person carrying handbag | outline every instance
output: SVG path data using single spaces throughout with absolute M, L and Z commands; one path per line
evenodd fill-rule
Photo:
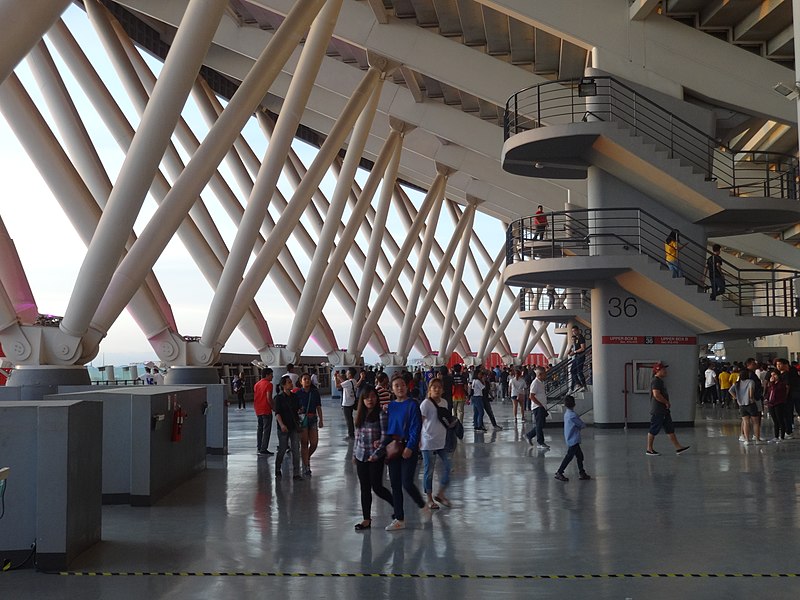
M 452 450 L 447 450 L 447 428 L 440 419 L 440 409 L 447 413 L 447 401 L 442 397 L 443 387 L 441 380 L 435 379 L 430 382 L 427 397 L 421 404 L 420 408 L 422 417 L 421 442 L 420 447 L 422 451 L 424 469 L 423 488 L 426 495 L 429 509 L 439 509 L 441 504 L 447 507 L 452 506 L 445 494 L 450 479 Z M 434 497 L 433 492 L 433 479 L 434 467 L 437 457 L 441 460 L 443 469 L 440 477 L 438 491 Z
M 421 510 L 426 506 L 422 496 L 414 481 L 418 459 L 421 424 L 419 405 L 408 397 L 407 383 L 399 372 L 392 377 L 391 386 L 395 399 L 387 405 L 388 423 L 384 437 L 379 448 L 382 452 L 377 453 L 370 457 L 371 461 L 378 460 L 380 456 L 385 455 L 387 463 L 391 485 L 394 510 L 394 519 L 385 529 L 390 532 L 405 529 L 405 521 L 403 497 L 403 489 Z

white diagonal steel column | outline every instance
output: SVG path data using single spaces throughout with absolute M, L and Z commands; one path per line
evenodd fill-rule
M 356 349 L 350 348 L 351 351 L 363 352 L 368 340 L 368 332 L 376 325 L 397 282 L 412 249 L 429 213 L 436 203 L 441 201 L 445 182 L 445 174 L 439 173 L 434 180 L 407 235 L 406 240 L 401 248 L 389 273 L 385 280 L 384 285 L 375 302 L 367 319 Z
M 495 277 L 499 272 L 500 266 L 505 259 L 505 248 L 502 248 L 491 267 L 487 271 L 483 279 L 481 284 L 467 310 L 462 317 L 458 328 L 451 339 L 445 351 L 445 356 L 450 356 L 456 346 L 460 341 L 466 330 L 481 301 Z M 487 318 L 487 323 L 492 322 Z
M 500 277 L 497 284 L 494 294 L 492 298 L 491 306 L 482 335 L 480 344 L 478 347 L 478 357 L 484 359 L 487 345 L 492 332 L 493 326 L 498 313 L 500 303 L 502 300 L 503 293 L 506 286 Z
M 454 319 L 459 297 L 459 288 L 464 287 L 463 280 L 463 275 L 467 254 L 469 251 L 469 246 L 472 236 L 472 224 L 464 231 L 458 256 L 456 260 L 455 269 L 452 275 L 451 289 L 447 306 L 447 310 L 445 324 L 443 325 L 441 338 L 438 350 L 443 351 L 447 346 L 451 336 L 451 329 Z M 474 224 L 474 211 L 471 218 Z
M 533 331 L 533 319 L 526 319 L 524 328 L 522 336 L 521 336 L 519 348 L 517 357 L 523 360 L 527 356 L 524 352 Z
M 409 340 L 414 340 L 422 328 L 437 295 L 437 291 L 440 287 L 459 242 L 463 242 L 464 232 L 472 229 L 477 202 L 471 201 L 468 207 L 457 224 L 450 241 L 439 264 L 422 303 L 417 310 L 409 336 Z M 408 341 L 406 346 L 402 346 L 399 350 L 402 354 L 407 356 L 411 349 L 411 345 Z
M 518 311 L 518 307 L 516 305 L 512 304 L 508 309 L 499 326 L 493 333 L 486 346 L 483 351 L 483 357 L 484 361 L 491 353 L 497 345 L 511 321 Z M 508 351 L 508 348 L 503 350 Z
M 12 304 L 15 313 L 23 323 L 33 323 L 39 313 L 37 305 L 14 243 L 1 218 L 0 219 L 0 254 L 3 258 L 0 262 L 0 285 L 6 292 Z
M 49 37 L 54 44 L 122 150 L 126 152 L 135 134 L 132 127 L 63 22 L 58 22 L 50 32 Z M 216 285 L 222 270 L 222 263 L 228 252 L 225 248 L 224 256 L 220 257 L 210 247 L 191 218 L 186 218 L 178 225 L 177 234 L 212 288 Z M 243 319 L 242 330 L 249 341 L 257 348 L 265 343 L 271 343 L 271 335 L 265 321 L 255 305 L 251 303 L 250 314 Z M 170 186 L 161 172 L 157 171 L 154 177 L 152 191 L 156 201 L 159 205 L 170 191 Z M 112 322 L 104 326 L 92 321 L 92 329 L 95 337 L 102 337 Z M 172 361 L 173 359 L 159 351 L 159 355 L 163 360 Z M 168 311 L 169 304 L 164 297 L 161 301 Z M 159 347 L 164 347 L 162 343 L 156 342 Z
M 4 81 L 57 20 L 72 0 L 4 0 L 0 5 L 0 21 L 3 25 L 3 31 L 0 37 L 0 85 Z
M 342 0 L 328 0 L 312 24 L 295 71 L 273 133 L 235 238 L 218 287 L 211 303 L 201 339 L 201 344 L 211 347 L 218 338 L 228 313 L 228 309 L 235 296 L 251 254 L 256 237 L 263 221 L 301 118 L 329 43 L 335 25 Z
M 407 194 L 400 190 L 399 194 L 402 200 L 398 207 L 398 211 L 401 216 L 407 223 L 411 223 L 411 214 L 416 211 Z M 467 286 L 462 284 L 459 289 L 459 294 L 468 305 L 472 302 L 473 296 Z M 449 305 L 450 299 L 446 294 L 444 289 L 440 288 L 437 292 L 439 302 L 443 305 Z M 441 260 L 443 252 L 437 241 L 434 241 L 433 248 L 433 252 L 437 260 Z M 486 322 L 486 318 L 480 306 L 476 312 L 478 322 L 481 326 Z M 454 210 L 454 203 L 447 203 L 453 215 L 454 221 L 458 222 L 461 213 Z M 448 275 L 453 278 L 455 271 L 453 266 L 449 264 L 448 269 Z M 471 231 L 472 239 L 477 240 L 477 235 Z M 417 240 L 417 247 L 421 246 L 421 241 Z M 468 252 L 470 258 L 474 261 L 471 252 Z M 483 275 L 479 274 L 476 278 L 481 279 Z M 413 270 L 410 278 L 413 279 Z
M 202 144 L 153 216 L 129 255 L 120 263 L 95 315 L 94 322 L 100 326 L 108 327 L 121 312 L 132 292 L 163 251 L 188 212 L 192 204 L 229 150 L 233 142 L 263 97 L 265 89 L 269 87 L 325 0 L 298 0 L 271 39 L 221 115 L 204 139 Z
M 236 324 L 236 320 L 243 311 L 247 303 L 254 297 L 300 217 L 306 209 L 314 191 L 319 185 L 327 170 L 341 147 L 380 79 L 380 71 L 375 67 L 370 67 L 352 95 L 339 118 L 317 154 L 300 185 L 295 191 L 286 211 L 282 214 L 265 247 L 261 249 L 238 290 L 227 319 L 218 339 L 221 344 L 228 339 Z
M 39 171 L 42 177 L 53 192 L 82 241 L 88 245 L 101 216 L 100 208 L 17 77 L 12 73 L 0 87 L 0 109 Z M 159 332 L 167 326 L 146 287 L 136 291 L 130 306 L 138 323 L 147 332 Z M 76 336 L 64 335 L 73 342 L 63 344 L 59 351 L 60 359 L 68 361 L 72 353 L 78 350 Z
M 353 349 L 357 348 L 361 331 L 367 315 L 368 303 L 376 273 L 378 258 L 380 251 L 394 188 L 402 150 L 402 143 L 403 133 L 401 133 L 401 142 L 396 148 L 383 182 L 377 210 L 372 229 L 369 246 L 363 268 L 356 306 L 353 316 L 349 339 L 348 348 Z M 397 128 L 392 127 L 393 131 Z
M 540 325 L 533 336 L 528 342 L 525 347 L 524 355 L 523 359 L 527 357 L 534 349 L 536 345 L 542 338 L 546 334 L 547 330 L 548 322 L 540 322 Z M 546 352 L 544 354 L 549 354 L 548 358 L 552 358 L 552 353 Z
M 137 131 L 82 264 L 60 328 L 66 334 L 81 336 L 86 332 L 103 295 L 107 290 L 139 211 L 149 189 L 154 175 L 192 85 L 227 3 L 225 0 L 192 0 L 189 4 L 164 65 L 159 82 L 141 120 Z M 94 2 L 85 3 L 90 18 L 102 18 Z M 146 276 L 146 271 L 127 296 L 125 305 Z
M 346 204 L 369 134 L 380 97 L 382 85 L 378 85 L 374 89 L 369 101 L 357 120 L 345 155 L 343 167 L 338 177 L 329 208 L 308 273 L 299 306 L 297 306 L 287 346 L 290 351 L 301 352 L 306 340 L 305 331 L 312 319 L 316 301 L 320 296 L 320 286 L 334 248 L 335 235 L 342 218 Z M 381 154 L 388 148 L 393 148 L 394 141 L 387 138 Z M 323 296 L 323 303 L 327 298 Z
M 437 164 L 437 176 L 442 175 L 444 179 L 433 207 L 426 223 L 425 233 L 409 295 L 409 300 L 399 338 L 398 351 L 405 356 L 404 349 L 408 346 L 420 296 L 426 272 L 430 266 L 430 252 L 435 236 L 439 217 L 444 200 L 447 179 L 452 172 L 450 168 L 443 165 Z M 436 288 L 431 285 L 430 290 L 435 294 Z
M 387 138 L 386 142 L 375 163 L 360 197 L 349 218 L 345 230 L 338 243 L 332 255 L 328 266 L 320 283 L 318 294 L 313 304 L 312 316 L 321 313 L 327 298 L 353 245 L 354 240 L 374 196 L 378 185 L 394 155 L 398 152 L 401 141 L 401 137 L 398 131 L 393 130 Z M 387 175 L 394 176 L 391 180 L 384 178 L 384 185 L 393 184 L 396 172 Z M 308 335 L 307 326 L 300 344 L 304 345 Z
M 400 306 L 407 306 L 408 300 L 401 286 L 394 286 L 386 307 L 391 311 L 399 326 L 405 318 L 405 310 Z M 396 257 L 400 252 L 400 247 L 395 240 L 390 230 L 385 229 L 381 241 L 385 243 Z M 393 262 L 388 257 L 383 245 L 381 245 L 379 257 L 380 265 L 386 273 L 390 273 Z M 438 304 L 433 304 L 432 311 L 434 316 L 440 326 L 444 326 L 444 314 Z M 368 218 L 362 222 L 363 232 L 368 239 L 373 239 L 372 227 Z M 414 269 L 406 259 L 403 266 L 403 273 L 412 281 L 414 276 Z M 404 193 L 400 187 L 396 185 L 393 191 L 397 199 L 396 207 L 403 202 Z M 378 276 L 372 283 L 373 287 L 379 294 L 384 284 Z M 354 191 L 356 195 L 361 194 L 357 183 L 354 183 Z M 421 333 L 414 343 L 422 343 L 420 339 L 428 337 Z M 358 259 L 361 250 L 357 247 L 353 247 Z M 423 282 L 422 292 L 428 294 L 428 289 Z M 422 245 L 418 237 L 415 240 L 415 247 Z M 441 296 L 444 292 L 440 289 L 441 294 L 437 293 L 437 299 L 441 300 Z M 430 347 L 430 343 L 425 341 L 425 347 Z M 409 219 L 409 228 L 413 222 L 413 219 Z M 434 242 L 434 249 L 438 246 Z M 371 218 L 375 219 L 374 213 Z M 469 299 L 473 299 L 470 294 Z
M 74 166 L 98 205 L 104 208 L 112 190 L 112 183 L 55 64 L 44 41 L 40 41 L 31 52 L 28 58 L 28 63 L 63 139 Z M 165 325 L 177 329 L 170 305 L 154 273 L 150 272 L 144 282 L 153 298 L 151 309 L 159 314 Z M 136 240 L 132 231 L 126 244 L 128 250 Z M 142 314 L 136 320 L 141 321 Z M 87 244 L 91 236 L 86 238 Z M 92 230 L 97 226 L 93 223 Z

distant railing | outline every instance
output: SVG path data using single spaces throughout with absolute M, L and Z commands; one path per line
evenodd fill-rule
M 532 239 L 536 233 L 535 217 L 528 217 L 512 222 L 507 229 L 507 264 L 536 259 L 545 256 L 643 254 L 666 266 L 665 239 L 673 228 L 644 210 L 634 208 L 626 209 L 588 209 L 547 213 L 548 225 L 544 239 Z M 734 304 L 739 315 L 795 317 L 795 292 L 800 272 L 787 269 L 740 268 L 723 259 L 721 265 L 726 289 L 719 297 Z M 680 234 L 679 266 L 682 279 L 703 289 L 709 289 L 710 281 L 706 268 L 709 253 L 706 247 Z
M 581 290 L 557 288 L 551 286 L 535 288 L 521 288 L 519 297 L 520 305 L 519 311 L 575 310 L 590 311 L 590 299 L 588 290 Z
M 732 195 L 739 197 L 765 197 L 798 200 L 798 157 L 772 152 L 733 150 L 618 80 L 604 76 L 549 82 L 527 88 L 511 96 L 506 104 L 504 115 L 504 139 L 521 132 L 550 125 L 582 122 L 601 121 L 622 124 L 666 151 L 669 158 L 677 158 Z
M 574 356 L 559 363 L 547 371 L 545 382 L 546 393 L 550 406 L 558 404 L 563 400 L 563 396 L 567 395 L 574 383 L 570 381 L 570 370 L 574 360 Z M 584 367 L 584 375 L 587 383 L 592 384 L 592 347 L 589 345 L 584 353 L 585 362 Z

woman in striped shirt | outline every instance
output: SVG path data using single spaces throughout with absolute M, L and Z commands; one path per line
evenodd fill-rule
M 392 505 L 393 501 L 392 494 L 383 484 L 384 460 L 369 460 L 376 452 L 387 429 L 388 416 L 380 407 L 377 394 L 374 388 L 367 386 L 360 396 L 355 418 L 356 436 L 353 459 L 356 466 L 360 487 L 362 512 L 363 520 L 355 525 L 355 531 L 363 531 L 371 528 L 371 516 L 372 492 Z

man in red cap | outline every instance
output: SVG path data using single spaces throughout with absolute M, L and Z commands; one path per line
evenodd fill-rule
M 653 367 L 653 378 L 651 382 L 651 417 L 650 428 L 648 434 L 646 456 L 660 456 L 659 452 L 655 451 L 653 446 L 655 437 L 663 427 L 676 449 L 676 454 L 681 454 L 690 448 L 687 446 L 681 446 L 674 432 L 674 425 L 671 418 L 669 397 L 664 380 L 669 366 L 659 361 Z

